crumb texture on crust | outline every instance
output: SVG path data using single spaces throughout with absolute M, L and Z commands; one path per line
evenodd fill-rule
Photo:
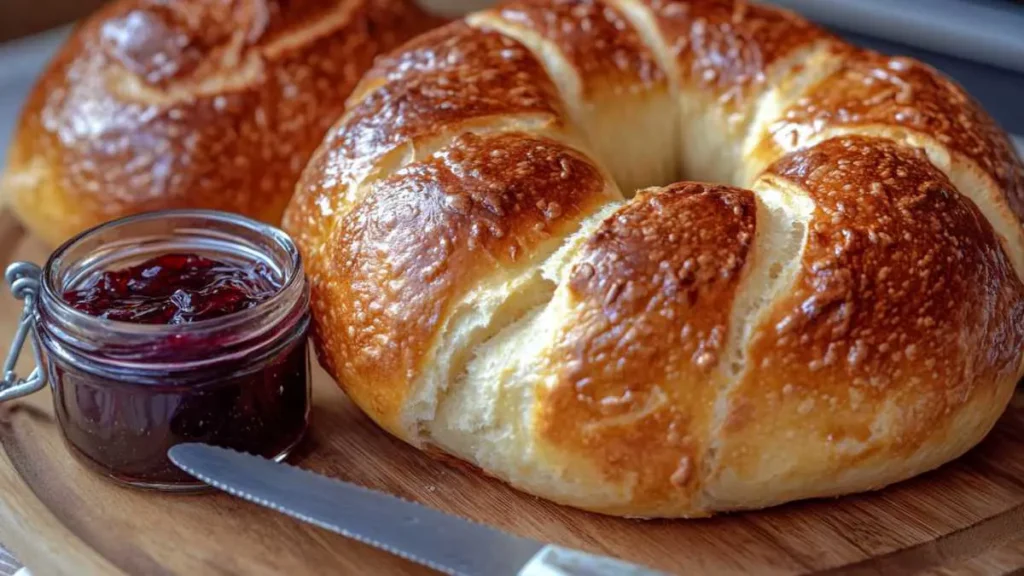
M 580 508 L 625 516 L 682 517 L 873 489 L 919 474 L 958 456 L 982 439 L 1004 409 L 1024 367 L 1024 241 L 1020 162 L 1003 133 L 960 87 L 919 63 L 855 49 L 791 13 L 738 0 L 513 0 L 419 37 L 376 61 L 305 171 L 285 218 L 310 267 L 318 355 L 343 388 L 382 426 L 413 445 L 459 457 L 527 492 Z M 662 184 L 680 177 L 725 180 L 725 184 L 682 183 L 633 191 L 640 182 Z
M 934 467 L 967 447 L 952 415 L 968 409 L 981 412 L 983 422 L 999 415 L 1007 390 L 991 383 L 1015 381 L 1019 370 L 1024 304 L 1021 284 L 986 219 L 923 154 L 882 139 L 844 136 L 786 156 L 769 168 L 768 173 L 801 188 L 815 204 L 797 278 L 788 293 L 775 299 L 747 343 L 746 370 L 727 398 L 727 415 L 718 433 L 719 443 L 712 479 L 714 497 L 730 507 L 845 492 L 844 486 L 884 469 L 888 482 L 916 472 L 905 463 Z M 772 496 L 750 488 L 771 481 Z
M 756 206 L 753 193 L 723 186 L 682 183 L 643 193 L 593 232 L 572 265 L 564 289 L 568 312 L 561 320 L 548 361 L 554 382 L 540 401 L 537 429 L 539 440 L 570 454 L 585 454 L 608 482 L 629 484 L 631 506 L 692 508 L 704 485 L 700 474 L 707 447 L 708 420 L 718 388 L 715 376 L 725 339 L 735 292 L 754 236 Z
M 893 131 L 906 130 L 928 137 L 947 149 L 950 155 L 958 155 L 971 161 L 995 183 L 1018 218 L 1024 217 L 1024 175 L 1009 137 L 960 86 L 923 63 L 904 57 L 889 57 L 866 51 L 851 51 L 836 70 L 790 107 L 771 127 L 772 138 L 784 146 L 839 127 L 883 125 Z
M 386 176 L 435 142 L 440 146 L 466 129 L 486 130 L 529 123 L 558 123 L 561 105 L 554 87 L 535 58 L 522 45 L 497 33 L 479 32 L 458 21 L 417 37 L 397 52 L 382 56 L 355 89 L 344 116 L 332 127 L 306 167 L 284 216 L 284 224 L 310 252 L 319 253 L 329 233 L 323 227 L 341 216 L 374 179 L 374 175 Z M 316 276 L 318 259 L 312 257 L 310 274 Z
M 790 12 L 741 0 L 685 1 L 657 0 L 634 0 L 650 13 L 669 52 L 674 58 L 680 85 L 708 93 L 716 100 L 731 106 L 742 106 L 749 96 L 763 87 L 773 64 L 793 53 L 829 36 L 825 31 Z
M 601 172 L 581 154 L 555 141 L 512 132 L 486 136 L 464 133 L 429 158 L 405 166 L 387 178 L 377 181 L 367 192 L 367 198 L 342 217 L 330 242 L 330 258 L 317 297 L 335 305 L 321 310 L 322 320 L 333 326 L 333 320 L 346 326 L 343 332 L 326 331 L 322 344 L 328 364 L 340 374 L 351 397 L 369 412 L 382 417 L 394 416 L 410 390 L 399 385 L 407 378 L 424 370 L 442 327 L 456 303 L 497 275 L 512 275 L 516 269 L 532 265 L 585 216 L 611 199 Z
M 12 143 L 2 187 L 14 210 L 33 232 L 55 244 L 84 229 L 116 217 L 156 209 L 195 207 L 232 211 L 278 224 L 305 163 L 343 108 L 345 99 L 376 56 L 436 23 L 405 0 L 306 0 L 298 2 L 247 0 L 237 2 L 121 0 L 106 6 L 77 28 L 38 81 L 26 103 Z

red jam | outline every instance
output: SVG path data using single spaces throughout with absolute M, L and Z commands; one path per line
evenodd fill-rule
M 64 304 L 92 316 L 115 321 L 91 336 L 103 339 L 82 349 L 59 345 L 64 332 L 46 329 L 52 322 L 43 314 L 41 335 L 49 351 L 47 362 L 53 388 L 56 413 L 70 447 L 83 461 L 110 477 L 132 485 L 169 489 L 195 487 L 196 481 L 173 465 L 166 456 L 168 448 L 180 442 L 204 442 L 276 458 L 285 456 L 304 434 L 309 414 L 309 371 L 306 334 L 309 324 L 308 291 L 286 307 L 275 301 L 283 312 L 277 316 L 260 313 L 221 330 L 215 320 L 264 304 L 283 289 L 281 275 L 264 264 L 215 259 L 191 253 L 168 253 L 129 267 L 93 273 L 60 292 Z M 142 342 L 146 336 L 133 337 L 129 324 L 167 325 L 166 335 Z M 105 331 L 129 334 L 119 339 L 95 335 Z M 251 331 L 252 337 L 237 338 L 240 330 Z
M 263 262 L 246 265 L 231 264 L 193 254 L 165 254 L 126 269 L 103 272 L 82 285 L 64 292 L 63 299 L 73 307 L 92 316 L 118 321 L 149 324 L 180 324 L 215 318 L 249 308 L 271 297 L 280 287 L 280 283 Z

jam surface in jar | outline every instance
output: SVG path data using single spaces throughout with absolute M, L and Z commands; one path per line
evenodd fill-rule
M 174 253 L 161 255 L 125 269 L 101 272 L 82 284 L 64 292 L 63 299 L 73 307 L 92 316 L 118 321 L 151 324 L 180 324 L 215 318 L 249 308 L 273 296 L 280 288 L 280 282 L 264 263 L 240 264 L 224 262 L 199 255 Z
M 196 480 L 173 465 L 166 456 L 168 448 L 180 442 L 204 442 L 274 458 L 284 457 L 300 440 L 307 426 L 309 410 L 309 364 L 306 335 L 309 323 L 308 299 L 280 321 L 269 321 L 260 315 L 246 321 L 264 324 L 246 327 L 259 335 L 238 345 L 230 345 L 222 332 L 202 330 L 221 318 L 253 308 L 269 300 L 282 289 L 281 275 L 263 263 L 219 259 L 192 253 L 167 253 L 132 266 L 93 273 L 61 293 L 65 305 L 94 317 L 126 324 L 168 325 L 168 337 L 145 343 L 144 354 L 151 348 L 158 363 L 170 359 L 171 364 L 133 371 L 115 367 L 124 348 L 101 346 L 72 361 L 51 354 L 46 358 L 54 389 L 55 409 L 66 439 L 76 455 L 102 473 L 123 483 L 168 489 L 197 487 Z

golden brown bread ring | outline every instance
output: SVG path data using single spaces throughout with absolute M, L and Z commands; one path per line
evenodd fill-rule
M 407 0 L 310 0 L 287 3 L 270 0 L 248 0 L 237 2 L 123 0 L 110 4 L 76 28 L 37 83 L 26 104 L 12 143 L 2 189 L 15 211 L 33 232 L 55 244 L 86 228 L 112 218 L 153 209 L 196 207 L 229 210 L 278 224 L 301 170 L 343 108 L 345 99 L 376 54 L 390 49 L 435 23 Z
M 629 516 L 694 516 L 877 488 L 936 467 L 976 444 L 996 422 L 1024 368 L 1024 228 L 1021 224 L 1021 164 L 1005 135 L 963 90 L 925 65 L 857 50 L 789 13 L 736 0 L 514 0 L 417 39 L 379 61 L 352 95 L 351 112 L 339 121 L 304 174 L 284 220 L 296 236 L 311 271 L 318 355 L 353 400 L 390 432 L 416 446 L 456 456 L 530 493 L 584 509 Z M 681 183 L 631 194 L 646 179 L 662 184 L 679 176 L 731 185 Z M 503 82 L 514 96 L 498 99 Z

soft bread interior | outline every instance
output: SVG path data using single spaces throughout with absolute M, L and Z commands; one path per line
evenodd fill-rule
M 501 18 L 499 13 L 484 12 L 468 16 L 467 21 L 473 26 L 496 30 L 526 46 L 543 65 L 559 91 L 573 125 L 594 152 L 596 158 L 607 168 L 626 197 L 632 197 L 638 189 L 671 182 L 680 176 L 677 164 L 679 137 L 677 126 L 678 109 L 669 90 L 639 89 L 629 86 L 610 86 L 596 92 L 588 99 L 584 97 L 579 72 L 559 50 L 555 43 L 531 30 Z
M 808 223 L 814 210 L 814 203 L 803 191 L 789 183 L 775 178 L 763 177 L 752 187 L 758 198 L 757 225 L 752 255 L 746 267 L 744 280 L 735 297 L 729 329 L 729 337 L 722 356 L 720 367 L 732 379 L 739 377 L 745 366 L 744 349 L 755 326 L 759 324 L 761 315 L 779 294 L 786 292 L 792 285 L 799 271 L 803 246 L 806 242 Z
M 817 42 L 805 49 L 797 52 L 778 67 L 779 73 L 768 83 L 765 91 L 759 97 L 740 147 L 741 156 L 736 174 L 738 185 L 749 186 L 771 162 L 775 161 L 779 155 L 775 149 L 769 154 L 759 153 L 759 147 L 769 136 L 771 128 L 785 116 L 786 111 L 817 84 L 832 74 L 842 63 L 843 58 L 832 42 L 827 40 Z
M 523 489 L 565 502 L 578 502 L 593 498 L 618 500 L 628 496 L 615 487 L 601 483 L 573 481 L 560 463 L 542 458 L 533 430 L 535 399 L 538 388 L 545 386 L 542 367 L 536 364 L 552 344 L 561 322 L 564 299 L 555 298 L 556 286 L 564 286 L 573 259 L 597 227 L 621 206 L 613 202 L 582 222 L 580 228 L 534 270 L 527 281 L 519 284 L 517 289 L 536 293 L 526 298 L 537 304 L 524 314 L 493 314 L 493 310 L 479 309 L 478 323 L 488 323 L 487 331 L 477 331 L 473 338 L 456 336 L 442 344 L 449 347 L 461 346 L 463 358 L 469 358 L 446 383 L 438 372 L 419 386 L 426 389 L 446 389 L 431 418 L 420 421 L 434 444 Z M 457 330 L 466 331 L 475 325 L 464 323 Z M 443 354 L 454 356 L 457 352 L 449 351 Z
M 556 286 L 555 279 L 543 272 L 552 266 L 547 260 L 562 261 L 568 246 L 572 246 L 579 233 L 567 240 L 554 236 L 536 250 L 534 259 L 519 261 L 517 266 L 504 269 L 500 275 L 493 276 L 467 294 L 457 303 L 445 321 L 429 360 L 413 385 L 402 418 L 402 427 L 411 432 L 410 440 L 418 444 L 423 438 L 424 423 L 437 422 L 439 406 L 443 405 L 447 396 L 464 382 L 467 364 L 480 346 L 510 325 L 515 324 L 525 315 L 550 300 Z M 547 130 L 534 130 L 538 135 L 556 138 L 569 146 L 573 139 L 569 134 Z M 606 177 L 604 195 L 609 198 L 622 198 L 621 194 L 611 178 Z M 595 218 L 586 216 L 579 221 L 581 226 Z M 611 208 L 606 205 L 597 212 L 602 215 Z M 432 153 L 442 152 L 444 148 L 434 147 Z M 514 128 L 524 128 L 520 123 Z M 423 158 L 427 155 L 420 149 Z
M 753 249 L 743 280 L 737 291 L 731 313 L 727 339 L 716 376 L 723 383 L 715 403 L 714 414 L 710 427 L 709 457 L 703 460 L 705 478 L 710 476 L 716 465 L 716 454 L 721 444 L 722 429 L 726 422 L 730 395 L 747 369 L 746 349 L 750 343 L 753 330 L 764 321 L 764 316 L 776 298 L 790 290 L 799 275 L 803 250 L 807 240 L 808 224 L 814 210 L 814 203 L 802 190 L 785 181 L 767 176 L 758 180 L 752 187 L 758 198 L 757 225 Z M 712 484 L 704 496 L 704 507 L 715 510 L 720 506 Z

